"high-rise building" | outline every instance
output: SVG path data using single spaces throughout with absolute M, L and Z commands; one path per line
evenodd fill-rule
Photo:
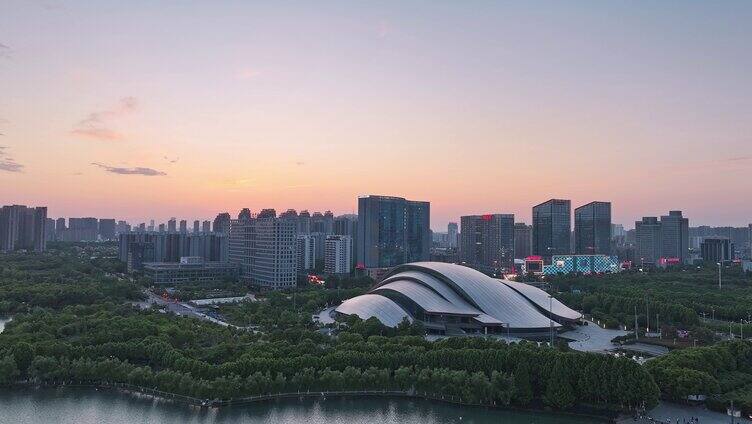
M 308 210 L 304 210 L 299 213 L 298 219 L 298 228 L 297 230 L 299 234 L 311 234 L 311 219 L 312 219 L 311 215 Z
M 99 219 L 92 217 L 87 217 L 83 218 L 68 218 L 68 229 L 63 234 L 61 241 L 78 242 L 97 241 L 99 232 Z
M 164 233 L 166 231 L 165 224 L 163 223 L 158 225 L 158 232 L 160 233 Z
M 193 233 L 195 234 L 200 232 L 200 221 L 198 220 L 194 220 L 193 225 Z
M 168 220 L 168 231 L 169 233 L 173 233 L 177 232 L 176 219 L 177 218 L 170 218 L 172 219 Z
M 611 203 L 595 201 L 576 208 L 574 213 L 575 219 L 575 252 L 579 255 L 594 255 L 598 254 L 607 255 L 611 255 Z
M 42 252 L 46 250 L 46 243 L 47 239 L 46 234 L 47 207 L 35 207 L 33 211 L 31 222 L 27 221 L 27 225 L 29 224 L 33 225 L 33 232 L 29 241 L 31 242 L 32 247 L 35 252 Z
M 240 213 L 241 219 L 231 221 L 229 251 L 230 261 L 237 264 L 240 268 L 240 276 L 242 280 L 265 289 L 276 290 L 294 287 L 297 281 L 297 250 L 296 225 L 290 221 L 273 217 L 263 218 L 252 218 L 250 214 Z
M 662 256 L 662 251 L 663 247 L 661 225 L 657 217 L 643 217 L 641 221 L 635 221 L 635 257 L 636 265 L 643 266 L 647 264 L 657 264 Z
M 298 232 L 298 223 L 299 217 L 297 211 L 294 209 L 289 209 L 279 214 L 279 218 L 294 223 L 296 227 L 296 232 Z
M 207 220 L 204 220 L 202 224 L 202 232 L 206 233 L 210 233 L 211 231 L 211 221 Z
M 21 249 L 41 252 L 46 249 L 47 211 L 47 207 L 38 207 L 32 208 L 21 205 L 12 205 L 8 206 L 3 206 L 0 210 L 0 251 L 5 251 L 7 252 Z
M 129 263 L 128 255 L 133 253 L 133 249 L 138 250 L 136 256 L 144 262 L 177 263 L 184 257 L 200 257 L 207 262 L 228 262 L 228 235 L 221 233 L 202 233 L 196 234 L 143 231 L 145 232 L 127 232 L 119 234 L 119 259 L 123 262 Z M 134 269 L 140 269 L 140 264 L 132 267 Z M 142 254 L 144 248 L 147 254 Z
M 316 247 L 314 238 L 310 235 L 306 234 L 297 235 L 297 247 L 298 267 L 301 272 L 306 271 L 314 270 L 316 266 L 316 253 L 315 249 Z
M 150 233 L 151 232 L 155 231 L 155 222 L 152 218 L 152 220 L 150 220 L 150 223 L 147 229 Z
M 129 224 L 125 221 L 121 221 L 123 220 L 117 222 L 116 227 L 116 231 L 117 235 L 125 233 L 130 232 L 131 228 Z
M 188 232 L 187 225 L 187 220 L 180 220 L 179 225 L 179 229 L 180 233 L 186 233 Z
M 262 219 L 272 218 L 276 218 L 276 213 L 275 209 L 269 208 L 265 208 L 267 209 L 263 209 L 258 213 L 257 218 Z
M 459 247 L 459 239 L 458 224 L 455 222 L 449 222 L 447 228 L 447 241 L 448 247 L 454 249 Z
M 213 231 L 216 233 L 220 233 L 229 234 L 229 229 L 230 225 L 231 217 L 229 213 L 225 212 L 226 213 L 221 213 L 217 215 L 213 222 Z M 250 219 L 250 210 L 248 219 Z
M 689 257 L 689 223 L 688 218 L 682 216 L 682 211 L 670 211 L 668 215 L 661 216 L 662 257 L 679 259 L 681 263 L 688 263 Z
M 571 200 L 552 199 L 533 207 L 532 211 L 533 225 L 533 254 L 540 256 L 548 263 L 553 255 L 565 255 L 570 253 L 571 247 Z
M 514 256 L 515 259 L 524 259 L 532 255 L 532 227 L 522 222 L 514 223 L 514 247 L 515 251 Z
M 238 216 L 238 220 L 249 220 L 253 217 L 249 208 L 244 208 L 239 212 Z
M 358 219 L 357 215 L 352 214 L 340 215 L 334 219 L 334 235 L 343 235 L 351 238 L 351 250 L 350 256 L 352 261 L 351 268 L 354 268 L 356 264 L 356 257 L 355 248 L 357 240 L 358 230 Z
M 460 220 L 460 256 L 462 263 L 486 273 L 494 274 L 512 269 L 514 262 L 514 243 L 515 239 L 514 228 L 514 214 L 487 214 L 483 215 L 462 216 Z
M 338 235 L 330 235 L 326 237 L 325 246 L 325 250 L 324 271 L 329 274 L 350 274 L 352 271 L 352 238 L 348 236 Z
M 56 233 L 55 229 L 56 225 L 56 223 L 54 219 L 50 218 L 46 218 L 45 223 L 45 240 L 46 242 L 55 241 Z
M 99 233 L 100 237 L 104 240 L 115 240 L 116 234 L 116 219 L 99 219 Z M 153 232 L 153 225 L 152 230 Z
M 707 237 L 701 244 L 701 256 L 703 261 L 715 263 L 734 260 L 734 245 L 729 238 L 711 237 Z
M 357 215 L 347 214 L 349 215 L 345 215 L 337 216 L 334 220 L 333 225 L 333 229 L 334 235 L 345 235 L 355 239 L 357 233 L 357 229 L 358 219 Z
M 60 240 L 60 238 L 63 232 L 67 229 L 66 224 L 66 219 L 61 217 L 62 218 L 57 218 L 55 228 L 55 238 L 56 240 Z
M 329 235 L 334 234 L 334 216 L 332 212 L 328 210 L 324 212 L 323 219 L 323 225 L 324 233 Z
M 430 202 L 410 201 L 403 198 L 372 195 L 358 198 L 358 233 L 356 250 L 357 254 L 357 266 L 361 268 L 387 268 L 406 263 L 430 260 Z

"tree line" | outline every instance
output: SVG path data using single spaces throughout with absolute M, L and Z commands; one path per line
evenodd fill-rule
M 282 391 L 367 390 L 416 390 L 434 395 L 455 396 L 464 402 L 527 405 L 538 403 L 563 410 L 581 404 L 625 410 L 658 402 L 658 388 L 644 369 L 631 360 L 603 355 L 564 351 L 527 342 L 509 345 L 502 341 L 473 338 L 452 338 L 430 343 L 420 336 L 383 336 L 344 332 L 334 339 L 304 328 L 293 328 L 262 335 L 222 328 L 188 318 L 178 319 L 154 312 L 140 312 L 125 306 L 101 305 L 70 307 L 55 313 L 44 311 L 17 317 L 0 337 L 0 383 L 27 380 L 57 384 L 72 382 L 103 383 L 127 383 L 193 397 L 229 399 Z

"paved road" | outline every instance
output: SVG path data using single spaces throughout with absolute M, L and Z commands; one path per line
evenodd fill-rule
M 696 423 L 701 424 L 727 424 L 732 422 L 731 417 L 725 414 L 709 411 L 701 407 L 697 407 L 663 402 L 647 414 L 654 420 L 647 419 L 635 420 L 632 418 L 626 418 L 618 421 L 619 424 L 636 423 L 669 423 L 673 424 L 678 423 L 689 423 L 693 417 L 697 419 Z M 734 418 L 733 423 L 751 424 L 751 420 L 740 418 Z
M 587 326 L 577 326 L 574 330 L 560 334 L 560 336 L 574 340 L 569 343 L 570 348 L 580 351 L 591 352 L 605 352 L 614 348 L 616 346 L 610 341 L 616 337 L 628 334 L 628 331 L 618 330 L 611 330 L 602 328 L 593 322 L 589 321 Z
M 146 308 L 156 305 L 164 309 L 169 312 L 179 316 L 187 316 L 211 322 L 226 327 L 230 326 L 236 328 L 242 328 L 233 325 L 221 320 L 211 317 L 200 310 L 186 303 L 182 303 L 172 300 L 168 301 L 159 296 L 149 291 L 145 291 L 145 293 L 148 297 L 146 301 L 137 303 L 139 307 Z
M 332 324 L 336 321 L 331 317 L 331 312 L 338 306 L 333 306 L 323 310 L 317 314 L 312 316 L 312 320 L 319 323 L 324 325 L 328 324 Z

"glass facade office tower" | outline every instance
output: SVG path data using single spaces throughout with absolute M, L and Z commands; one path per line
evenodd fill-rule
M 458 224 L 454 222 L 449 222 L 447 229 L 447 242 L 449 248 L 458 248 L 459 242 L 459 235 Z
M 596 254 L 611 255 L 611 202 L 599 202 L 595 201 L 577 208 L 574 213 L 575 219 L 575 253 L 581 255 L 592 255 Z
M 386 268 L 410 262 L 428 261 L 430 256 L 430 202 L 410 201 L 403 198 L 384 196 L 368 196 L 358 198 L 358 208 L 357 267 L 362 268 Z
M 635 259 L 636 265 L 643 266 L 646 264 L 657 264 L 661 257 L 662 247 L 662 237 L 661 225 L 657 217 L 643 217 L 641 221 L 635 221 L 635 242 L 636 246 L 635 255 Z
M 533 207 L 532 211 L 533 221 L 533 254 L 543 257 L 546 262 L 550 262 L 552 256 L 569 254 L 571 249 L 571 200 L 552 199 Z
M 515 223 L 514 230 L 514 238 L 515 259 L 524 259 L 532 255 L 532 226 L 527 225 L 523 222 Z
M 681 211 L 670 211 L 668 215 L 661 216 L 662 248 L 662 256 L 666 258 L 677 258 L 683 263 L 688 263 L 689 259 L 689 223 L 688 218 L 684 218 Z
M 467 265 L 486 273 L 496 273 L 511 269 L 514 264 L 514 244 L 515 240 L 514 227 L 514 214 L 492 214 L 487 215 L 461 216 L 460 243 L 461 260 Z

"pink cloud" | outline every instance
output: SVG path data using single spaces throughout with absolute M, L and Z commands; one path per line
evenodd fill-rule
M 134 112 L 138 109 L 138 102 L 136 98 L 132 97 L 126 97 L 121 99 L 113 108 L 92 112 L 84 119 L 78 122 L 75 127 L 71 132 L 71 134 L 101 141 L 116 141 L 123 140 L 126 136 L 110 128 L 108 124 L 115 119 Z
M 261 73 L 261 72 L 255 69 L 248 68 L 244 68 L 237 72 L 236 77 L 237 79 L 242 80 L 247 80 L 252 79 L 262 74 Z

